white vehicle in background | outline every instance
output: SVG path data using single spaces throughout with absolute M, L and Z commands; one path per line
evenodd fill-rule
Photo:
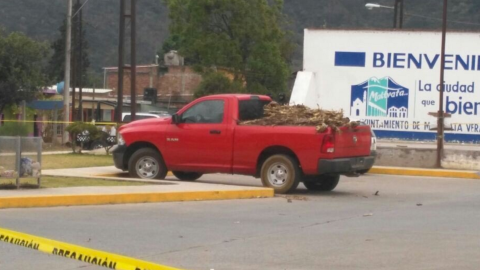
M 87 150 L 93 150 L 107 147 L 116 143 L 116 139 L 117 131 L 115 126 L 108 126 L 96 125 L 102 132 L 102 137 L 94 140 L 90 140 L 88 133 L 82 133 L 77 136 L 77 143 L 83 142 L 83 147 Z M 147 113 L 142 112 L 136 113 L 135 120 L 141 120 L 145 119 L 158 118 L 170 117 L 172 115 L 165 111 L 161 111 L 157 112 L 153 112 Z M 122 122 L 127 123 L 131 122 L 131 113 L 122 113 Z
M 172 116 L 168 113 L 166 112 L 160 112 L 158 113 L 136 113 L 135 116 L 135 120 L 139 120 L 155 118 L 160 118 Z M 126 123 L 131 122 L 131 113 L 122 113 L 122 122 Z

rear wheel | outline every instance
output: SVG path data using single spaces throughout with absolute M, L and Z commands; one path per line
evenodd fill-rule
M 202 173 L 190 172 L 173 171 L 174 176 L 180 180 L 185 181 L 194 181 L 198 179 L 203 175 Z
M 300 182 L 301 174 L 299 166 L 297 161 L 293 158 L 289 156 L 285 155 L 273 155 L 265 160 L 262 166 L 261 171 L 261 178 L 262 182 L 265 187 L 269 187 L 274 189 L 276 193 L 283 194 L 289 193 L 295 190 Z
M 129 161 L 129 172 L 131 176 L 144 179 L 165 179 L 168 171 L 161 155 L 156 150 L 149 148 L 142 148 L 133 153 Z
M 324 175 L 320 176 L 312 176 L 304 177 L 304 184 L 307 189 L 313 191 L 323 191 L 325 192 L 334 190 L 338 184 L 340 179 L 340 175 Z

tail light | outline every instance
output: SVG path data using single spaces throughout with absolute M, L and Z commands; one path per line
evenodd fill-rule
M 325 135 L 323 139 L 322 147 L 321 152 L 324 153 L 334 153 L 335 151 L 335 147 L 334 136 L 330 134 L 329 135 Z

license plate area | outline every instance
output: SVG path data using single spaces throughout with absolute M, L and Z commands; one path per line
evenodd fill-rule
M 360 157 L 358 158 L 352 158 L 351 161 L 351 166 L 353 169 L 362 168 L 364 167 L 366 162 L 365 159 L 366 158 Z

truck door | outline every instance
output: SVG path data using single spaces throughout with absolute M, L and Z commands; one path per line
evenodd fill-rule
M 179 115 L 180 123 L 170 125 L 167 129 L 165 156 L 168 168 L 172 170 L 200 172 L 231 172 L 232 146 L 232 136 L 227 127 L 228 100 L 220 99 L 211 99 L 202 101 L 194 105 Z

